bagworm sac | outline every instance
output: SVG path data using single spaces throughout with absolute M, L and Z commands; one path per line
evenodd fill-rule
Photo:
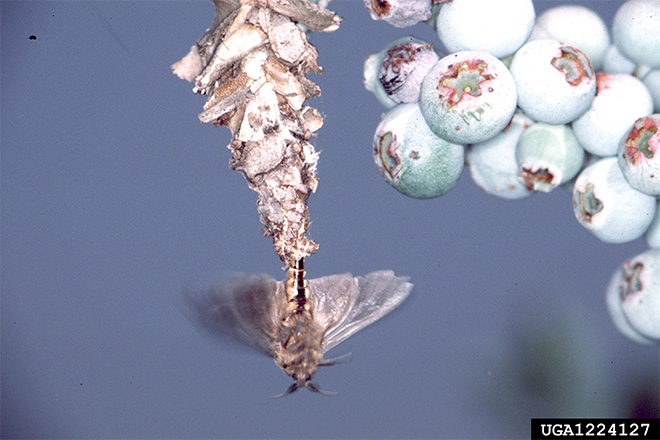
M 398 277 L 390 270 L 372 272 L 363 277 L 354 277 L 349 273 L 333 275 L 305 281 L 301 260 L 295 268 L 290 268 L 286 281 L 279 282 L 267 275 L 251 275 L 240 278 L 221 286 L 211 288 L 201 294 L 187 295 L 186 301 L 193 320 L 209 330 L 231 334 L 271 356 L 284 373 L 292 377 L 295 382 L 281 396 L 291 393 L 301 387 L 327 395 L 334 394 L 323 390 L 310 381 L 317 367 L 336 363 L 340 358 L 324 359 L 323 354 L 363 328 L 379 319 L 397 307 L 410 293 L 413 287 L 408 277 Z

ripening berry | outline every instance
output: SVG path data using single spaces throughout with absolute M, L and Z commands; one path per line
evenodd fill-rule
M 543 39 L 528 42 L 514 55 L 510 68 L 518 90 L 518 105 L 526 115 L 537 121 L 555 125 L 568 123 L 576 119 L 589 109 L 596 92 L 596 77 L 587 57 L 579 50 L 569 45 L 563 44 L 555 40 Z
M 395 27 L 402 28 L 412 26 L 419 22 L 428 20 L 431 16 L 431 12 L 432 0 L 364 0 L 364 5 L 369 12 L 373 20 L 384 20 Z
M 531 191 L 549 192 L 559 185 L 569 181 L 579 173 L 584 161 L 584 152 L 574 135 L 570 127 L 566 125 L 551 125 L 543 123 L 535 123 L 522 133 L 516 149 L 516 159 L 518 164 L 519 180 Z
M 439 58 L 433 49 L 432 44 L 407 36 L 396 40 L 380 52 L 368 56 L 364 65 L 364 80 L 365 88 L 373 92 L 382 104 L 389 108 L 399 103 L 418 102 L 421 84 L 427 73 Z
M 516 109 L 516 88 L 511 74 L 501 61 L 486 52 L 477 52 L 465 51 L 451 54 L 439 60 L 431 69 L 423 81 L 419 101 L 422 112 L 431 130 L 438 136 L 450 142 L 463 144 L 481 142 L 491 138 L 501 131 L 510 121 Z
M 618 152 L 619 164 L 624 175 L 630 185 L 637 190 L 650 195 L 660 195 L 660 114 L 654 114 L 636 120 L 632 127 L 621 141 Z
M 389 184 L 402 193 L 413 198 L 426 199 L 440 196 L 455 186 L 461 174 L 464 164 L 464 146 L 450 143 L 434 135 L 426 123 L 417 104 L 400 104 L 385 114 L 375 133 L 373 147 L 373 154 L 376 165 Z

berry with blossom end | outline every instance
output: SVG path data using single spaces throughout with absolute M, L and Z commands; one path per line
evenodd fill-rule
M 575 5 L 566 5 L 551 8 L 540 15 L 536 20 L 530 40 L 543 39 L 554 39 L 575 47 L 582 51 L 588 58 L 594 71 L 599 71 L 606 53 L 610 45 L 610 38 L 607 25 L 597 13 L 587 7 Z
M 464 146 L 450 143 L 434 135 L 426 123 L 417 104 L 401 104 L 386 113 L 376 130 L 373 145 L 373 154 L 374 160 L 381 173 L 389 184 L 402 193 L 413 198 L 426 199 L 440 196 L 455 186 L 461 174 L 464 164 Z
M 640 254 L 626 262 L 616 270 L 611 279 L 606 292 L 606 300 L 609 312 L 616 326 L 624 335 L 637 342 L 648 344 L 660 341 L 660 249 L 653 249 Z
M 558 186 L 572 179 L 580 170 L 584 161 L 584 151 L 578 142 L 570 127 L 563 125 L 551 125 L 543 123 L 535 123 L 522 133 L 516 149 L 516 158 L 519 168 L 519 180 L 531 191 L 549 192 Z
M 622 140 L 619 149 L 619 164 L 624 175 L 630 185 L 637 190 L 650 195 L 660 195 L 660 114 L 654 114 L 638 119 L 628 133 Z
M 580 50 L 552 39 L 541 39 L 528 42 L 515 54 L 511 62 L 510 70 L 515 80 L 518 92 L 518 105 L 531 119 L 549 124 L 566 124 L 576 119 L 589 109 L 596 92 L 596 78 L 588 59 Z
M 482 142 L 495 136 L 509 123 L 516 109 L 517 96 L 515 84 L 509 71 L 500 60 L 485 52 L 464 51 L 451 54 L 439 60 L 429 71 L 422 84 L 419 104 L 429 127 L 438 136 L 450 142 L 462 144 Z
M 652 222 L 656 212 L 656 198 L 640 192 L 634 189 L 628 184 L 619 167 L 616 157 L 608 157 L 599 160 L 582 171 L 576 180 L 573 192 L 573 208 L 575 216 L 581 224 L 599 239 L 608 243 L 625 243 L 636 239 L 644 234 Z

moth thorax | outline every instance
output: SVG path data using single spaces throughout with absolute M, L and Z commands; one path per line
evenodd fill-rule
M 304 269 L 304 259 L 300 259 L 293 265 L 288 268 L 287 277 L 285 285 L 286 293 L 288 301 L 296 304 L 298 308 L 309 308 L 308 302 L 309 294 L 307 286 L 307 282 L 305 276 L 306 272 Z

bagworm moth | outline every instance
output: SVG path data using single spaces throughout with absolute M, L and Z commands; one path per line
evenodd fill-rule
M 310 381 L 318 366 L 335 364 L 339 359 L 323 359 L 325 353 L 355 333 L 384 316 L 399 305 L 410 293 L 413 287 L 408 277 L 398 277 L 390 270 L 372 272 L 365 276 L 355 277 L 347 273 L 306 280 L 302 260 L 288 271 L 287 281 L 280 282 L 267 275 L 248 275 L 218 287 L 211 288 L 201 294 L 187 295 L 186 302 L 194 320 L 210 330 L 227 332 L 271 356 L 284 373 L 292 377 L 294 382 L 281 396 L 291 393 L 301 387 L 327 395 L 333 394 L 322 390 Z

